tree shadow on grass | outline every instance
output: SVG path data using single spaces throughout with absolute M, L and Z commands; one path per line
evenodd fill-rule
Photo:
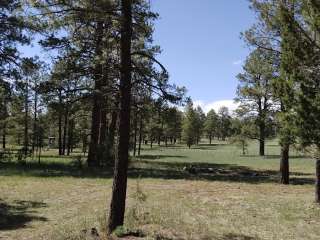
M 75 162 L 67 161 L 69 162 L 52 162 L 48 161 L 48 162 L 43 161 L 40 165 L 36 162 L 30 162 L 26 164 L 20 164 L 16 162 L 12 162 L 0 163 L 0 176 L 21 176 L 44 177 L 67 177 L 90 178 L 110 178 L 114 175 L 111 168 L 107 169 L 90 169 L 84 166 L 80 166 Z
M 278 171 L 270 170 L 257 170 L 249 167 L 232 164 L 226 164 L 191 162 L 161 161 L 161 158 L 150 157 L 150 155 L 141 160 L 134 160 L 130 163 L 128 174 L 129 178 L 143 178 L 166 179 L 202 180 L 213 181 L 242 182 L 254 184 L 267 183 L 278 183 L 280 178 Z M 26 165 L 22 165 L 15 162 L 4 163 L 0 163 L 0 176 L 18 176 L 49 177 L 65 177 L 88 178 L 112 178 L 114 170 L 110 167 L 103 169 L 90 169 L 85 167 L 79 168 L 75 162 L 44 162 L 40 165 L 34 161 Z M 313 175 L 301 172 L 292 172 L 290 180 L 292 185 L 314 184 Z M 183 156 L 162 156 L 169 157 L 183 158 Z M 194 170 L 189 171 L 190 167 Z
M 145 161 L 140 161 L 136 164 L 133 164 L 129 172 L 129 176 L 133 178 L 139 177 L 144 178 L 176 179 L 195 180 L 221 181 L 234 182 L 242 182 L 254 184 L 265 183 L 278 183 L 280 178 L 278 171 L 270 170 L 256 170 L 248 167 L 231 164 L 202 163 L 196 162 L 191 163 L 177 162 L 146 161 Z M 308 176 L 312 176 L 311 174 L 296 172 L 292 172 L 290 181 L 293 185 L 314 184 L 314 180 Z M 305 176 L 307 177 L 300 177 Z
M 217 239 L 222 240 L 259 240 L 259 238 L 246 235 L 240 234 L 236 234 L 230 233 L 225 235 L 220 238 Z
M 255 154 L 248 154 L 246 155 L 240 155 L 240 157 L 244 158 L 248 157 L 246 158 L 253 158 L 270 159 L 280 159 L 281 157 L 280 155 L 274 154 L 273 154 L 262 156 Z M 310 158 L 310 156 L 306 156 L 302 155 L 301 156 L 297 155 L 294 155 L 290 156 L 290 159 L 305 159 Z
M 185 156 L 177 155 L 141 155 L 136 157 L 137 159 L 152 160 L 166 158 L 185 158 Z
M 0 199 L 0 230 L 14 230 L 20 228 L 24 228 L 29 222 L 36 221 L 47 221 L 47 218 L 38 216 L 36 215 L 37 211 L 34 209 L 43 208 L 47 206 L 44 202 L 26 201 L 21 201 L 17 200 L 10 204 L 6 203 L 4 200 Z

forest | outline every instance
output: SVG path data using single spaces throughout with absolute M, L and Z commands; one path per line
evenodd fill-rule
M 61 239 L 102 240 L 106 239 L 205 240 L 319 239 L 320 205 L 320 2 L 316 0 L 247 0 L 256 22 L 250 27 L 238 33 L 250 52 L 236 77 L 237 84 L 234 100 L 235 110 L 224 106 L 206 111 L 190 96 L 188 87 L 172 82 L 168 67 L 159 60 L 163 50 L 154 40 L 155 23 L 161 16 L 152 9 L 153 0 L 0 0 L 0 239 Z M 23 52 L 35 46 L 42 50 L 27 57 Z

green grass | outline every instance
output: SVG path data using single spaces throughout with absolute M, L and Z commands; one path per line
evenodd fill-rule
M 187 239 L 246 240 L 275 239 L 319 239 L 320 207 L 313 202 L 313 187 L 314 161 L 294 151 L 290 164 L 292 185 L 288 186 L 279 185 L 279 148 L 276 141 L 269 141 L 266 147 L 266 157 L 257 156 L 258 145 L 254 142 L 250 143 L 248 155 L 240 156 L 241 150 L 234 146 L 221 142 L 215 142 L 210 146 L 205 143 L 188 150 L 185 146 L 153 147 L 144 146 L 141 156 L 131 160 L 129 172 L 127 209 L 126 214 L 126 227 L 132 231 L 140 230 L 145 235 L 143 239 Z M 0 164 L 0 239 L 84 239 L 80 230 L 96 227 L 100 233 L 104 231 L 106 214 L 109 205 L 112 182 L 110 170 L 94 171 L 79 168 L 76 161 L 72 157 L 58 158 L 51 150 L 41 161 L 41 165 L 29 159 L 26 167 L 13 162 Z M 202 170 L 195 174 L 183 171 L 183 167 L 191 165 L 199 169 L 210 169 L 209 174 Z

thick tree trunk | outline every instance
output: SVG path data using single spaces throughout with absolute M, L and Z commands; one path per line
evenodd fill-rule
M 129 153 L 130 131 L 130 119 L 131 97 L 131 51 L 132 29 L 132 0 L 121 0 L 122 13 L 120 46 L 121 50 L 121 66 L 120 89 L 120 115 L 119 136 L 118 157 L 116 160 L 115 165 L 112 195 L 108 225 L 108 232 L 110 233 L 115 230 L 118 226 L 122 226 L 124 222 L 124 218 L 127 186 L 127 173 Z
M 212 136 L 210 134 L 209 138 L 210 146 L 212 143 Z
M 281 183 L 284 184 L 289 184 L 289 148 L 290 148 L 289 144 L 283 144 L 281 147 L 281 158 L 280 165 L 281 179 Z
M 320 156 L 317 156 L 316 159 L 316 173 L 315 190 L 315 199 L 316 203 L 320 203 Z
M 315 155 L 315 165 L 316 171 L 315 188 L 315 201 L 316 203 L 320 203 L 320 146 L 317 146 L 316 152 Z

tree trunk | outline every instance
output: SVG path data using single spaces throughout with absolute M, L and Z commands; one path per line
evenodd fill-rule
M 68 157 L 72 151 L 73 141 L 73 136 L 74 120 L 72 119 L 69 120 L 68 135 L 68 137 L 67 152 Z
M 58 125 L 58 129 L 59 127 L 58 133 L 59 131 L 58 136 L 59 134 L 58 139 L 59 151 L 59 155 L 62 155 L 62 108 L 63 110 L 62 103 L 62 91 L 63 90 L 59 89 L 59 107 L 58 112 L 59 110 L 58 116 L 59 114 Z
M 99 166 L 99 162 L 97 156 L 99 140 L 100 125 L 101 117 L 101 112 L 99 108 L 100 103 L 98 105 L 97 100 L 94 96 L 94 102 L 92 112 L 91 128 L 90 141 L 88 155 L 87 162 L 89 167 L 97 167 Z
M 112 164 L 113 166 L 114 162 L 114 148 L 115 136 L 117 127 L 118 113 L 118 104 L 116 104 L 116 110 L 113 111 L 112 114 L 111 122 L 109 128 L 109 133 L 108 137 L 109 149 L 108 149 L 109 151 L 108 158 L 113 161 Z
M 261 123 L 259 127 L 259 132 L 260 130 L 259 136 L 260 134 L 259 139 L 259 154 L 260 156 L 264 156 L 265 154 L 265 124 L 263 123 Z
M 320 203 L 320 158 L 318 155 L 316 158 L 316 174 L 315 191 L 315 199 L 316 203 Z
M 40 166 L 41 160 L 41 153 L 42 147 L 40 144 L 39 148 L 38 157 L 38 163 Z
M 245 141 L 242 141 L 242 155 L 245 155 Z
M 139 133 L 139 141 L 138 152 L 138 156 L 140 156 L 141 152 L 142 137 L 143 131 L 143 123 L 142 116 L 140 116 L 140 120 Z
M 107 134 L 108 130 L 107 125 L 107 112 L 106 99 L 104 96 L 103 100 L 101 113 L 100 120 L 100 129 L 98 145 L 98 149 L 97 160 L 99 162 L 99 166 L 103 161 L 102 160 L 107 158 L 107 147 L 108 147 L 106 143 Z
M 64 117 L 64 121 L 63 134 L 62 152 L 62 155 L 65 155 L 66 145 L 67 138 L 68 124 L 68 117 L 69 113 L 68 106 L 66 106 Z
M 25 120 L 24 129 L 24 156 L 27 157 L 29 145 L 28 130 L 29 132 L 28 127 L 29 123 L 28 122 L 28 102 L 29 98 L 28 79 L 26 83 L 25 94 L 25 117 L 24 122 Z
M 37 91 L 35 91 L 34 106 L 34 111 L 33 128 L 33 136 L 32 149 L 32 153 L 33 155 L 35 151 L 35 147 L 37 139 L 37 114 L 38 108 L 37 110 L 38 105 L 37 107 L 38 101 L 38 96 Z
M 2 148 L 5 149 L 6 149 L 6 122 L 4 122 L 3 127 L 2 143 Z
M 135 111 L 134 122 L 134 136 L 133 151 L 133 156 L 136 156 L 136 152 L 137 148 L 136 149 L 137 141 L 137 137 L 138 125 L 138 121 L 137 117 L 138 117 L 137 111 Z
M 108 74 L 109 70 L 108 69 L 108 64 L 110 64 L 106 61 L 105 65 L 103 67 L 103 72 L 102 70 L 103 77 L 101 80 L 101 105 L 100 122 L 99 143 L 98 148 L 99 146 L 98 153 L 98 162 L 100 163 L 104 163 L 108 162 L 103 160 L 110 158 L 109 157 L 110 149 L 107 148 L 111 148 L 110 147 L 107 141 L 108 129 L 107 113 L 108 103 L 108 97 L 105 91 L 108 84 L 108 79 L 109 75 Z
M 320 203 L 320 146 L 317 146 L 316 152 L 315 155 L 315 165 L 316 171 L 315 188 L 315 201 L 316 203 Z
M 210 134 L 209 138 L 210 146 L 212 143 L 212 138 Z
M 281 160 L 280 165 L 281 179 L 281 183 L 286 185 L 289 184 L 289 148 L 290 148 L 289 144 L 283 144 L 281 147 Z
M 94 70 L 94 74 L 95 82 L 93 98 L 92 116 L 91 125 L 91 132 L 89 148 L 88 156 L 87 161 L 89 167 L 99 167 L 100 163 L 98 157 L 99 140 L 100 128 L 101 119 L 102 101 L 102 74 L 103 76 L 102 64 L 97 64 Z M 103 34 L 103 24 L 100 20 L 97 24 L 95 35 L 96 35 L 96 46 L 95 53 L 98 57 L 102 55 L 102 49 L 101 49 Z
M 121 37 L 120 41 L 121 57 L 120 96 L 120 116 L 119 135 L 118 158 L 116 159 L 115 166 L 112 193 L 108 225 L 108 232 L 110 233 L 115 230 L 118 226 L 122 226 L 124 222 L 124 218 L 127 186 L 127 173 L 129 153 L 130 133 L 130 119 L 131 97 L 131 52 L 132 30 L 132 0 L 121 0 L 122 15 L 121 28 Z

